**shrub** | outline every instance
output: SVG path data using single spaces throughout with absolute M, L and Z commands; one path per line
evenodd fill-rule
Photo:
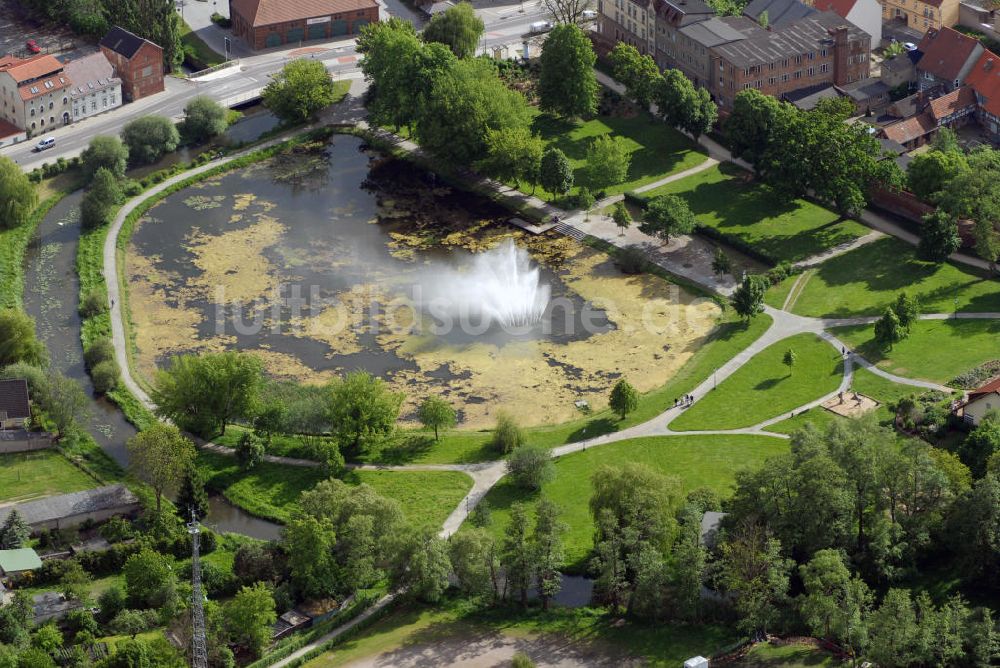
M 84 175 L 88 181 L 96 175 L 98 169 L 105 168 L 112 172 L 115 176 L 120 177 L 124 175 L 129 154 L 128 148 L 124 145 L 118 137 L 100 135 L 93 138 L 87 148 L 83 151 L 80 160 Z
M 230 18 L 224 16 L 217 12 L 213 12 L 210 18 L 212 22 L 222 28 L 231 28 L 232 22 Z
M 82 299 L 79 306 L 79 313 L 84 318 L 90 318 L 103 313 L 107 311 L 107 305 L 103 291 L 95 288 L 89 291 Z
M 99 394 L 106 394 L 114 390 L 118 385 L 120 374 L 120 368 L 115 360 L 107 360 L 96 364 L 91 370 L 92 381 L 95 389 Z
M 84 356 L 85 363 L 88 369 L 92 369 L 102 362 L 113 361 L 115 357 L 114 351 L 114 347 L 110 339 L 106 337 L 103 337 L 93 340 L 90 345 L 85 349 Z
M 244 432 L 239 441 L 236 448 L 236 454 L 241 466 L 245 470 L 250 470 L 263 461 L 265 450 L 263 443 L 255 436 L 249 432 Z
M 617 265 L 623 273 L 631 275 L 643 273 L 647 266 L 647 260 L 645 254 L 641 248 L 635 245 L 631 245 L 621 250 L 615 259 Z
M 504 411 L 500 411 L 497 415 L 497 422 L 493 434 L 491 442 L 492 447 L 499 452 L 506 454 L 525 444 L 526 437 L 523 431 L 512 416 Z
M 125 609 L 126 603 L 126 595 L 123 589 L 117 586 L 114 586 L 106 590 L 98 597 L 98 611 L 97 615 L 98 619 L 102 624 L 106 624 L 116 617 L 121 610 Z
M 180 142 L 180 138 L 178 130 L 174 123 L 164 116 L 152 115 L 147 115 L 131 121 L 124 126 L 121 133 L 122 140 L 128 146 L 130 158 L 138 164 L 148 164 L 156 161 L 165 154 L 174 151 Z
M 539 489 L 554 476 L 554 467 L 549 449 L 538 446 L 524 445 L 514 449 L 507 458 L 507 470 L 511 477 L 514 484 L 521 488 L 534 491 Z
M 191 142 L 202 142 L 223 133 L 228 125 L 226 108 L 207 96 L 197 96 L 190 101 L 184 109 L 185 119 L 182 126 L 185 137 Z

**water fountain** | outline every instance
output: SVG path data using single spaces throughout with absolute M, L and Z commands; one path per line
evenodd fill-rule
M 453 317 L 457 317 L 463 322 L 471 322 L 471 318 L 478 318 L 484 328 L 496 324 L 506 330 L 521 330 L 532 327 L 542 319 L 550 299 L 550 285 L 541 282 L 539 268 L 534 265 L 528 253 L 508 238 L 495 247 L 473 256 L 468 266 L 452 269 L 436 276 L 428 287 L 429 297 Z

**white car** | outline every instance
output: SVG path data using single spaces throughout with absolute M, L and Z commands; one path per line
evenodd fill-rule
M 34 149 L 35 152 L 40 152 L 52 148 L 55 144 L 55 139 L 51 137 L 41 139 L 35 146 Z
M 552 22 L 548 21 L 538 21 L 531 24 L 529 30 L 531 34 L 538 34 L 547 32 L 552 30 L 553 26 Z
M 596 20 L 597 16 L 597 11 L 588 9 L 581 12 L 580 16 L 582 20 L 589 21 Z
M 918 47 L 915 43 L 909 42 L 905 42 L 903 45 L 906 50 L 909 51 L 916 51 Z

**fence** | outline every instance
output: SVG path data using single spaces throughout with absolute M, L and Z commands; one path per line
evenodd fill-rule
M 20 431 L 22 432 L 4 432 L 0 439 L 0 454 L 9 454 L 38 451 L 52 447 L 53 443 L 51 434 L 40 434 Z
M 232 59 L 228 61 L 187 75 L 189 80 L 195 80 L 199 78 L 218 71 L 239 65 L 239 59 Z

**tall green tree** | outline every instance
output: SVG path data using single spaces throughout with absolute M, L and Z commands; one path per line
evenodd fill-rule
M 92 178 L 100 168 L 106 168 L 115 176 L 120 178 L 124 176 L 127 164 L 129 153 L 128 147 L 123 144 L 119 137 L 99 135 L 92 138 L 88 146 L 81 155 L 81 168 L 84 175 L 88 180 Z
M 174 587 L 176 583 L 176 578 L 171 565 L 172 560 L 169 556 L 161 554 L 145 546 L 138 552 L 128 557 L 122 569 L 129 604 L 136 608 L 158 608 L 164 606 L 175 597 Z
M 156 423 L 132 437 L 126 444 L 129 455 L 129 467 L 132 473 L 152 487 L 156 498 L 156 512 L 160 514 L 162 495 L 176 489 L 193 463 L 195 456 L 194 445 L 180 433 L 176 426 L 160 423 Z
M 444 399 L 437 396 L 428 396 L 421 404 L 418 410 L 418 416 L 421 423 L 425 428 L 433 429 L 435 440 L 439 440 L 439 429 L 451 429 L 456 423 L 456 412 L 453 406 Z
M 940 209 L 925 216 L 920 228 L 920 241 L 916 252 L 920 258 L 931 262 L 942 263 L 953 253 L 959 249 L 961 243 L 955 219 L 948 213 Z
M 187 430 L 207 438 L 225 434 L 227 423 L 236 418 L 249 419 L 253 416 L 263 382 L 262 364 L 256 356 L 234 352 L 225 352 L 196 355 L 183 355 L 172 358 L 169 368 L 158 373 L 152 397 L 157 406 L 157 413 Z
M 82 227 L 86 230 L 93 229 L 110 223 L 114 213 L 123 196 L 118 178 L 107 168 L 101 167 L 97 171 L 86 194 L 82 200 L 80 210 Z
M 506 463 L 507 471 L 515 485 L 521 488 L 534 491 L 541 489 L 545 483 L 551 480 L 555 474 L 551 451 L 543 446 L 529 445 L 521 445 L 508 454 Z
M 724 590 L 734 598 L 734 606 L 739 617 L 738 628 L 748 633 L 767 632 L 767 628 L 777 619 L 779 608 L 786 598 L 789 584 L 788 573 L 791 563 L 782 557 L 780 541 L 767 533 L 766 529 L 752 522 L 743 522 L 720 547 L 720 567 L 719 580 Z
M 680 514 L 680 528 L 673 552 L 674 573 L 673 580 L 678 609 L 685 620 L 695 622 L 700 621 L 702 602 L 702 588 L 706 573 L 707 549 L 702 543 L 701 532 L 701 522 L 703 510 L 693 503 L 687 503 Z
M 128 148 L 128 153 L 131 160 L 138 164 L 149 164 L 157 161 L 164 155 L 175 150 L 181 141 L 178 129 L 172 121 L 164 116 L 154 115 L 147 115 L 138 118 L 124 125 L 121 131 L 121 139 Z
M 633 46 L 624 42 L 618 42 L 612 50 L 609 56 L 613 70 L 613 77 L 625 86 L 627 95 L 643 110 L 648 109 L 652 101 L 654 93 L 661 79 L 660 69 L 651 56 L 642 54 Z
M 545 142 L 525 127 L 488 129 L 485 139 L 488 154 L 480 163 L 481 168 L 487 173 L 504 181 L 513 181 L 516 188 L 522 180 L 534 185 L 538 182 Z
M 336 591 L 337 579 L 337 565 L 334 559 L 333 552 L 336 536 L 330 520 L 326 518 L 317 518 L 311 515 L 302 515 L 291 519 L 286 525 L 282 534 L 282 544 L 288 557 L 288 567 L 290 575 L 290 581 L 296 592 L 306 598 L 316 598 L 333 595 Z
M 609 401 L 609 405 L 614 412 L 618 413 L 621 420 L 624 420 L 627 414 L 636 410 L 638 403 L 639 396 L 637 390 L 623 378 L 618 380 L 612 389 Z
M 47 364 L 47 351 L 44 345 L 36 338 L 34 319 L 22 311 L 15 309 L 2 309 L 0 313 L 0 367 L 4 367 L 21 362 L 39 366 Z
M 842 554 L 836 550 L 819 550 L 808 563 L 798 567 L 806 593 L 798 599 L 800 610 L 804 620 L 814 635 L 841 642 L 852 649 L 852 656 L 857 657 L 867 644 L 867 625 L 872 597 L 867 585 L 858 578 L 852 576 L 844 562 Z
M 200 95 L 190 100 L 184 109 L 183 134 L 190 140 L 194 142 L 202 142 L 222 134 L 228 128 L 228 110 L 223 106 L 208 96 Z
M 880 319 L 874 323 L 874 338 L 877 344 L 884 350 L 892 350 L 894 344 L 904 339 L 906 330 L 902 326 L 896 312 L 891 307 L 887 307 Z
M 974 226 L 975 250 L 978 255 L 989 263 L 991 273 L 997 271 L 997 261 L 1000 256 L 1000 235 L 994 222 L 987 220 L 976 220 Z
M 483 33 L 485 26 L 483 20 L 476 14 L 472 5 L 467 2 L 460 2 L 445 11 L 432 17 L 422 33 L 424 41 L 445 44 L 459 58 L 469 58 L 475 54 L 477 45 Z
M 589 184 L 592 188 L 599 190 L 625 182 L 632 159 L 624 141 L 621 137 L 613 137 L 609 135 L 601 135 L 593 139 L 588 147 L 586 157 L 587 162 L 586 171 Z
M 384 381 L 364 371 L 354 371 L 339 379 L 332 381 L 329 386 L 329 416 L 335 435 L 344 453 L 354 457 L 364 450 L 379 446 L 394 432 L 404 395 L 390 390 Z
M 752 274 L 747 274 L 743 281 L 733 294 L 731 302 L 736 313 L 745 320 L 748 321 L 764 311 L 764 297 L 768 288 L 768 282 L 766 277 Z
M 928 202 L 937 202 L 948 182 L 957 174 L 968 169 L 968 163 L 962 151 L 952 152 L 929 151 L 915 157 L 908 165 L 906 175 L 908 188 L 916 196 Z
M 25 547 L 31 532 L 30 527 L 25 521 L 15 506 L 9 513 L 0 531 L 0 549 L 6 550 L 15 549 L 19 549 Z
M 209 502 L 204 480 L 199 470 L 193 464 L 188 466 L 181 480 L 175 504 L 179 517 L 186 522 L 190 521 L 192 514 L 197 518 L 202 520 L 207 517 L 209 510 Z
M 50 368 L 46 384 L 45 411 L 55 427 L 60 439 L 64 437 L 80 423 L 89 413 L 91 401 L 84 391 L 79 382 L 60 373 Z
M 18 227 L 27 221 L 37 202 L 37 195 L 33 184 L 28 180 L 27 176 L 14 161 L 4 156 L 0 156 L 0 229 L 10 229 Z
M 526 504 L 515 502 L 510 508 L 510 520 L 502 544 L 500 561 L 506 576 L 507 589 L 512 595 L 516 594 L 522 607 L 526 607 L 528 602 L 528 593 L 536 568 L 535 554 L 530 539 L 528 508 Z
M 303 122 L 315 116 L 318 112 L 334 103 L 336 99 L 334 83 L 323 62 L 318 60 L 295 59 L 289 62 L 275 75 L 262 92 L 262 99 L 265 106 L 277 116 L 286 122 Z
M 656 237 L 665 244 L 669 243 L 671 237 L 692 232 L 696 226 L 697 221 L 686 200 L 680 196 L 667 194 L 655 197 L 649 203 L 639 225 L 639 230 L 648 235 Z
M 915 658 L 914 653 L 918 627 L 915 611 L 908 590 L 890 589 L 887 593 L 877 611 L 872 614 L 870 646 L 867 655 L 881 666 L 898 667 L 911 665 Z
M 277 618 L 275 602 L 271 592 L 266 584 L 259 582 L 251 586 L 245 586 L 229 601 L 223 606 L 223 614 L 226 628 L 233 641 L 238 645 L 245 648 L 254 656 L 259 657 L 272 641 L 272 628 Z
M 542 610 L 548 610 L 550 601 L 561 590 L 561 567 L 564 559 L 563 548 L 563 536 L 569 527 L 560 520 L 560 508 L 548 498 L 542 498 L 535 507 L 535 524 L 531 539 L 534 556 L 536 588 L 542 603 Z
M 491 445 L 494 449 L 503 454 L 508 454 L 526 443 L 526 435 L 512 415 L 502 410 L 497 412 L 496 423 L 491 440 Z
M 538 87 L 540 107 L 543 111 L 567 117 L 580 117 L 595 113 L 599 89 L 593 69 L 596 59 L 590 40 L 576 24 L 560 24 L 553 29 L 545 41 L 542 49 Z
M 559 148 L 551 147 L 544 152 L 540 166 L 539 183 L 545 190 L 557 195 L 564 195 L 572 189 L 574 182 L 574 173 L 567 157 Z
M 468 595 L 487 599 L 492 603 L 496 603 L 500 595 L 500 565 L 497 541 L 489 531 L 478 527 L 454 533 L 449 539 L 449 552 L 452 568 L 461 590 Z
M 615 203 L 612 215 L 612 218 L 616 226 L 619 230 L 619 236 L 623 235 L 625 231 L 631 226 L 632 220 L 631 215 L 623 200 Z
M 752 88 L 740 92 L 735 96 L 731 115 L 726 119 L 725 130 L 734 157 L 745 160 L 756 166 L 776 141 L 789 117 L 794 113 L 794 108 L 772 96 L 763 93 L 756 89 Z
M 428 603 L 435 603 L 439 602 L 448 586 L 451 569 L 447 541 L 439 537 L 432 530 L 409 531 L 402 541 L 402 547 L 397 550 L 395 567 L 393 571 L 393 581 L 397 587 L 405 587 L 412 596 Z
M 600 520 L 603 511 L 609 511 L 619 530 L 630 535 L 630 540 L 636 543 L 645 542 L 662 551 L 666 551 L 670 544 L 676 524 L 672 511 L 678 495 L 679 484 L 676 478 L 662 474 L 643 464 L 629 463 L 622 466 L 602 466 L 591 475 L 591 482 L 594 490 L 589 503 L 590 511 L 595 520 Z M 602 529 L 598 526 L 598 540 L 602 539 Z

